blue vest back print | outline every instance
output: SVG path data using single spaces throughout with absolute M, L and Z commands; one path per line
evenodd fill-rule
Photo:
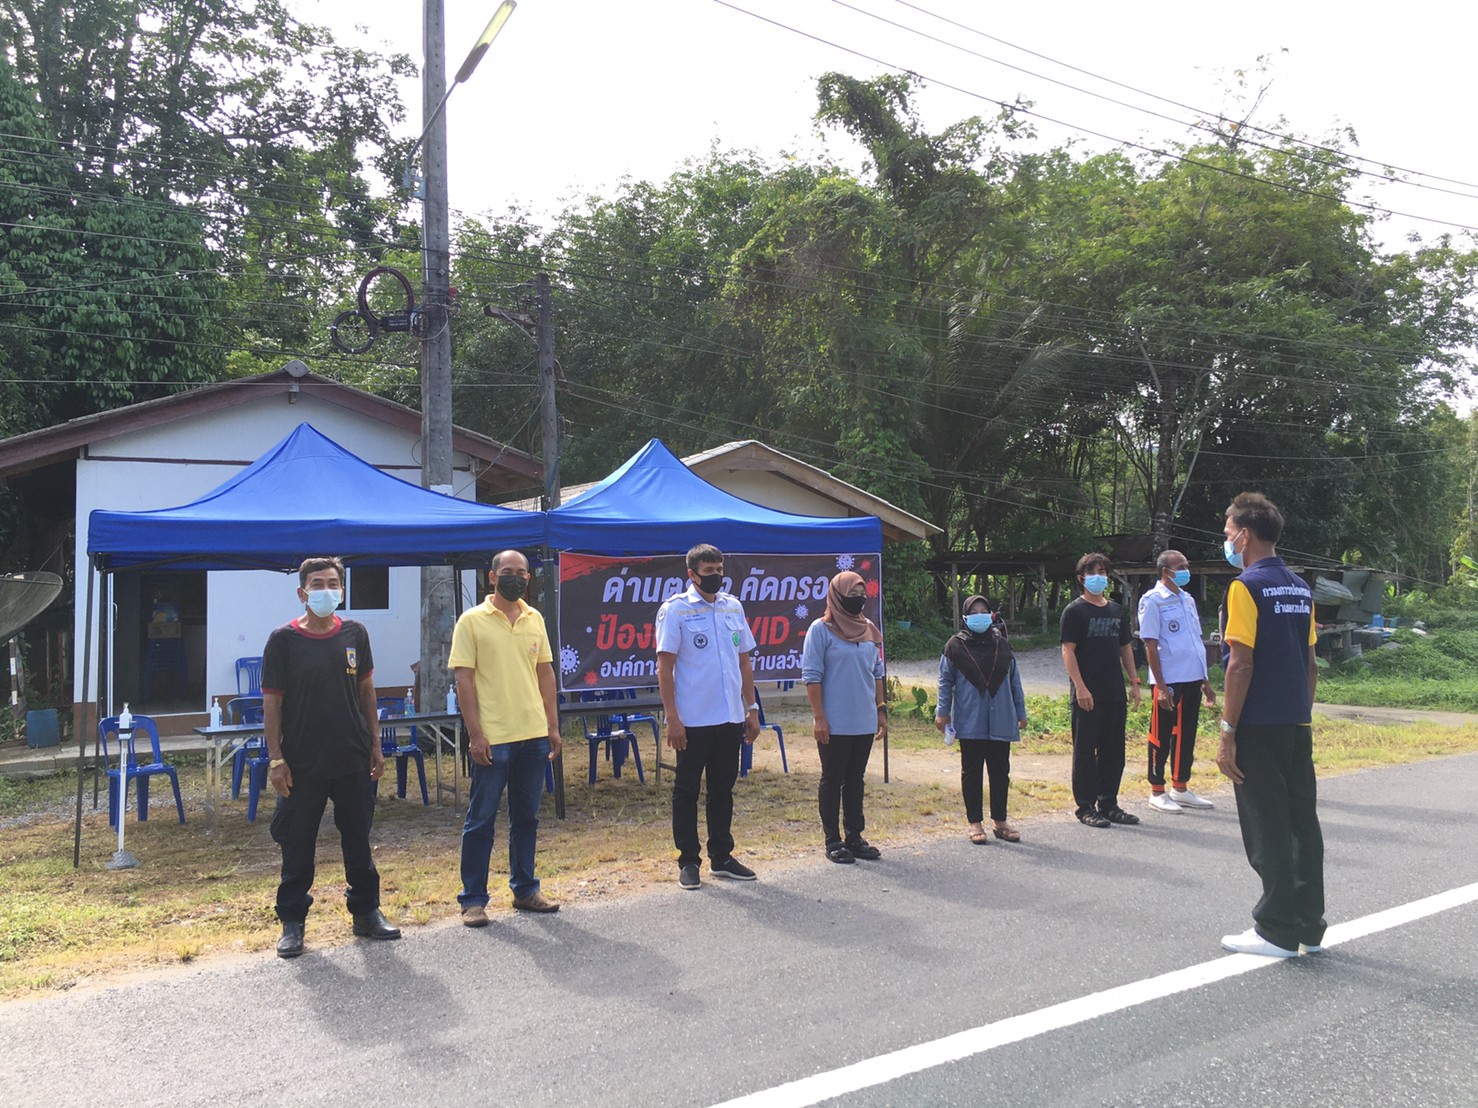
M 1288 569 L 1282 558 L 1265 558 L 1248 567 L 1236 580 L 1246 587 L 1257 609 L 1257 624 L 1252 677 L 1238 725 L 1305 724 L 1312 722 L 1308 672 L 1313 601 L 1310 586 Z

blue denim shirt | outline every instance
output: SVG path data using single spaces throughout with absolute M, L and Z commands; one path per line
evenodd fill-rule
M 936 718 L 949 717 L 959 739 L 990 739 L 1012 742 L 1020 740 L 1019 721 L 1026 718 L 1024 695 L 1016 659 L 1012 658 L 1009 676 L 993 696 L 979 689 L 959 672 L 949 658 L 942 655 L 940 661 Z

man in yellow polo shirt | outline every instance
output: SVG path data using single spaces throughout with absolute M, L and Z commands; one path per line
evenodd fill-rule
M 546 765 L 560 753 L 559 721 L 551 650 L 543 616 L 521 599 L 531 578 L 526 557 L 510 549 L 494 556 L 489 576 L 493 589 L 482 604 L 464 613 L 456 623 L 448 662 L 454 673 L 459 705 L 469 739 L 471 778 L 461 848 L 461 892 L 458 897 L 464 925 L 477 928 L 487 925 L 488 875 L 498 809 L 505 787 L 508 795 L 510 885 L 515 910 L 554 913 L 559 906 L 542 895 L 534 870 L 538 817 Z

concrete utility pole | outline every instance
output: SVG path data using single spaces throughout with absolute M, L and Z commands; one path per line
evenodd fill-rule
M 549 274 L 541 272 L 536 275 L 537 323 L 537 349 L 541 414 L 542 459 L 545 472 L 545 511 L 560 506 L 559 444 L 556 395 L 556 369 L 552 302 Z
M 451 339 L 447 306 L 450 271 L 446 124 L 443 109 L 446 93 L 444 0 L 424 0 L 423 116 L 425 120 L 424 151 L 423 256 L 423 323 L 421 376 L 423 425 L 422 486 L 448 495 L 452 494 Z M 456 582 L 451 568 L 439 566 L 422 568 L 419 690 L 416 703 L 421 710 L 439 711 L 444 704 L 450 677 L 447 667 L 452 630 Z

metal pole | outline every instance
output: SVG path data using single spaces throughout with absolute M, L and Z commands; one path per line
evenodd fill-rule
M 84 628 L 84 650 L 82 674 L 82 727 L 73 728 L 78 745 L 77 790 L 74 836 L 74 869 L 80 868 L 80 848 L 82 821 L 83 777 L 85 770 L 85 749 L 88 730 L 87 726 L 92 656 L 94 580 L 95 574 L 92 558 L 87 561 L 87 587 L 86 612 Z
M 537 322 L 536 339 L 538 361 L 542 459 L 545 473 L 544 507 L 546 511 L 557 508 L 561 502 L 552 302 L 548 273 L 536 273 Z M 557 667 L 560 646 L 559 637 L 558 557 L 553 548 L 544 549 L 544 572 L 547 591 L 544 597 L 546 626 L 553 629 L 552 639 Z M 556 818 L 565 818 L 564 770 L 562 752 L 554 761 L 554 793 Z
M 422 487 L 452 495 L 452 435 L 451 340 L 447 307 L 450 272 L 446 122 L 441 108 L 446 95 L 444 0 L 424 0 L 424 30 L 423 109 L 425 121 L 423 229 L 422 438 Z M 418 704 L 437 706 L 445 702 L 449 679 L 447 664 L 453 621 L 455 577 L 449 566 L 423 567 L 421 575 L 421 629 Z

